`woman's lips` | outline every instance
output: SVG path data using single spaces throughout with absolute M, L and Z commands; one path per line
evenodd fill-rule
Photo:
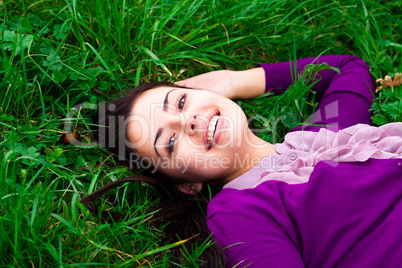
M 220 115 L 218 122 L 217 122 L 215 131 L 213 140 L 213 144 L 218 144 L 219 139 L 221 136 L 222 132 L 222 128 L 224 121 L 222 115 Z
M 219 117 L 220 116 L 216 115 L 212 117 L 209 123 L 208 129 L 207 132 L 207 140 L 210 144 L 212 142 L 216 127 L 217 123 L 219 119 Z
M 212 114 L 209 118 L 208 125 L 207 123 L 205 137 L 205 142 L 207 150 L 210 150 L 213 144 L 216 143 L 219 138 L 220 134 L 218 136 L 218 127 L 220 124 L 221 118 L 220 113 L 218 110 L 216 113 Z

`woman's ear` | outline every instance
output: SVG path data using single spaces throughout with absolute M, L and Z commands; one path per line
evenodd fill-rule
M 177 185 L 178 189 L 182 192 L 190 195 L 194 195 L 200 192 L 201 192 L 202 188 L 202 183 L 196 183 L 187 182 L 183 183 L 180 183 Z

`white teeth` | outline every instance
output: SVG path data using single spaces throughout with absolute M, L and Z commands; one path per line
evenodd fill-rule
M 207 138 L 208 142 L 212 142 L 215 129 L 216 129 L 216 125 L 219 118 L 219 115 L 216 115 L 211 118 L 210 123 L 208 127 L 208 129 Z

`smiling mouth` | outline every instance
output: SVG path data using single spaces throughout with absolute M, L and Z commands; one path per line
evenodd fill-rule
M 220 113 L 218 111 L 218 114 L 214 115 L 211 119 L 208 125 L 207 132 L 207 143 L 208 150 L 211 149 L 213 140 L 214 138 L 217 125 L 218 122 L 220 117 Z

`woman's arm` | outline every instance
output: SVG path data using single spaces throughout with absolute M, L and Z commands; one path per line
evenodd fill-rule
M 326 63 L 333 67 L 339 68 L 340 74 L 332 70 L 322 70 L 318 74 L 322 79 L 311 89 L 317 92 L 317 97 L 320 103 L 317 110 L 310 120 L 308 125 L 296 127 L 292 131 L 301 130 L 318 131 L 321 127 L 325 127 L 334 131 L 354 125 L 359 123 L 370 124 L 371 120 L 371 113 L 369 112 L 375 89 L 373 80 L 369 72 L 369 66 L 357 56 L 346 55 L 342 56 L 324 56 L 317 58 L 309 58 L 297 60 L 295 65 L 293 61 L 274 64 L 266 64 L 260 65 L 264 68 L 266 77 L 266 90 L 271 91 L 277 94 L 285 91 L 292 82 L 292 78 L 289 69 L 296 65 L 296 74 L 302 73 L 305 66 L 312 63 L 317 64 Z M 316 126 L 310 125 L 315 124 Z
M 329 69 L 318 72 L 318 76 L 321 78 L 319 82 L 313 86 L 312 90 L 317 92 L 317 96 L 319 100 L 325 95 L 340 91 L 347 92 L 351 92 L 366 98 L 371 101 L 374 90 L 374 84 L 369 72 L 369 68 L 366 63 L 356 56 L 348 55 L 333 55 L 326 56 L 306 58 L 295 61 L 282 62 L 271 64 L 259 64 L 265 71 L 266 88 L 264 92 L 272 92 L 276 94 L 280 94 L 286 91 L 289 86 L 295 81 L 295 74 L 300 75 L 302 74 L 306 65 L 327 63 L 329 66 L 339 68 L 341 74 Z
M 317 92 L 316 96 L 319 101 L 319 105 L 317 110 L 309 121 L 309 124 L 294 128 L 293 131 L 300 130 L 319 131 L 320 128 L 324 127 L 336 132 L 341 129 L 360 123 L 371 124 L 371 114 L 369 111 L 374 94 L 375 89 L 373 80 L 369 72 L 369 66 L 357 56 L 345 55 L 343 56 L 324 56 L 317 58 L 306 58 L 295 61 L 284 62 L 273 64 L 263 64 L 259 65 L 265 70 L 266 88 L 266 92 L 273 92 L 277 94 L 283 93 L 293 81 L 292 73 L 300 75 L 307 64 L 319 64 L 326 63 L 330 66 L 339 68 L 341 74 L 329 69 L 321 71 L 317 73 L 321 80 L 313 86 L 312 90 Z
M 222 70 L 205 73 L 185 80 L 176 82 L 177 85 L 197 89 L 202 89 L 211 91 L 230 99 L 247 99 L 254 98 L 261 95 L 265 92 L 265 84 L 266 78 L 264 70 L 262 67 L 241 71 Z
M 360 123 L 370 124 L 371 114 L 368 110 L 373 99 L 374 83 L 369 72 L 369 67 L 357 56 L 346 55 L 342 56 L 324 56 L 316 58 L 308 58 L 271 64 L 259 64 L 260 67 L 244 71 L 214 71 L 178 82 L 178 85 L 209 90 L 232 99 L 244 99 L 257 97 L 265 92 L 271 92 L 278 94 L 284 93 L 297 77 L 295 74 L 300 75 L 307 64 L 320 64 L 325 62 L 329 65 L 340 69 L 340 74 L 328 69 L 317 72 L 321 80 L 313 86 L 312 90 L 317 92 L 316 96 L 320 103 L 318 109 L 309 122 L 321 126 L 301 126 L 292 130 L 303 130 L 317 131 L 324 126 L 335 131 Z

